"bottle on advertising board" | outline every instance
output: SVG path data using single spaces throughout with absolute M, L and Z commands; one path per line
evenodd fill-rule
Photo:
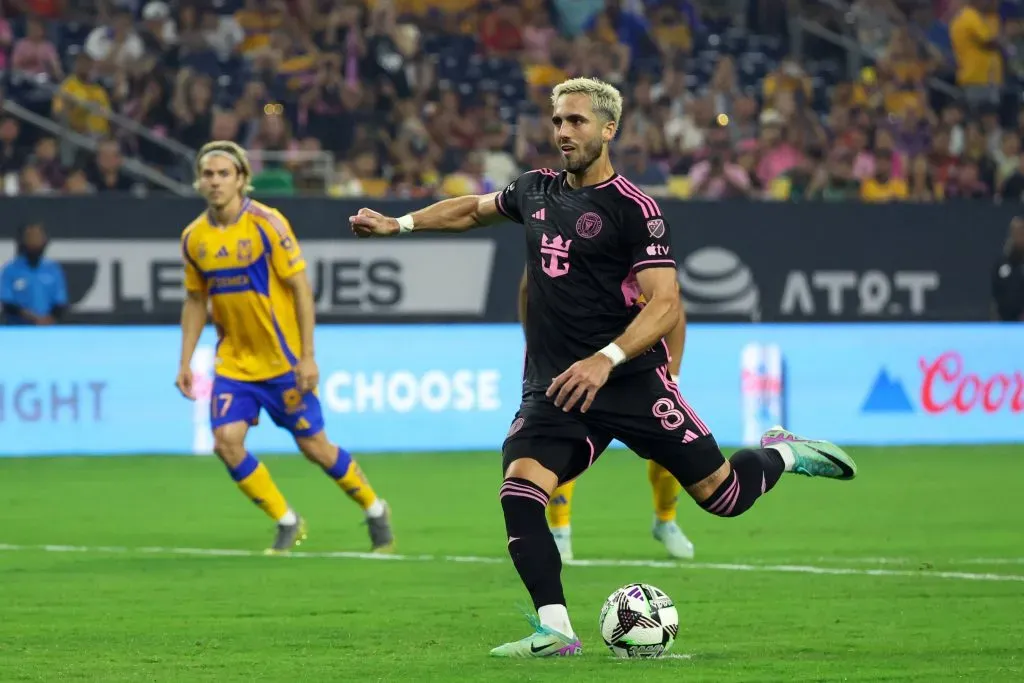
M 196 399 L 193 403 L 192 421 L 193 429 L 193 453 L 200 455 L 209 455 L 213 453 L 213 439 L 210 423 L 212 391 L 215 360 L 216 351 L 212 346 L 199 346 L 193 355 L 191 366 L 193 377 L 193 389 Z
M 787 426 L 785 364 L 781 348 L 778 344 L 765 344 L 753 342 L 746 345 L 741 351 L 741 413 L 743 444 L 749 446 L 758 444 L 763 432 L 776 425 Z

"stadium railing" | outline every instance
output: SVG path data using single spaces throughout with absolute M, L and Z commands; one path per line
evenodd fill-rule
M 83 150 L 94 152 L 98 149 L 98 141 L 75 131 L 46 117 L 42 116 L 11 100 L 4 100 L 0 105 L 0 109 L 25 123 L 40 129 L 57 138 L 64 143 Z M 122 162 L 122 169 L 132 177 L 169 191 L 180 196 L 193 196 L 194 192 L 191 187 L 135 159 L 126 156 Z

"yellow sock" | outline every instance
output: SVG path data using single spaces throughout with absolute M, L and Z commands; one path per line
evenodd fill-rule
M 378 501 L 376 494 L 358 465 L 354 460 L 350 460 L 344 475 L 335 480 L 345 493 L 365 511 L 369 511 Z
M 674 521 L 676 517 L 678 498 L 682 487 L 672 474 L 654 461 L 648 461 L 648 477 L 652 490 L 656 518 L 663 522 Z
M 570 526 L 571 508 L 573 495 L 576 482 L 573 480 L 557 488 L 553 493 L 550 499 L 547 509 L 547 516 L 550 528 L 562 528 Z
M 242 492 L 275 521 L 281 520 L 288 513 L 289 509 L 284 497 L 274 482 L 267 468 L 251 454 L 247 454 L 245 460 L 237 467 L 230 470 L 231 475 Z

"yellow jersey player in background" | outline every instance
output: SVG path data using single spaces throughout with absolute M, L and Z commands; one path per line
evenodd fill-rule
M 662 543 L 671 557 L 691 560 L 694 556 L 694 546 L 676 522 L 679 495 L 682 487 L 672 474 L 651 459 L 647 464 L 649 482 L 651 486 L 654 505 L 654 519 L 652 530 L 653 537 Z M 547 509 L 548 522 L 562 560 L 573 560 L 571 528 L 571 511 L 576 479 L 559 486 L 552 494 Z M 685 341 L 685 311 L 681 309 L 680 320 L 665 339 L 669 352 L 669 369 L 674 382 L 678 380 Z M 527 273 L 525 269 L 519 287 L 518 307 L 520 322 L 525 325 L 527 310 Z
M 187 293 L 182 313 L 182 348 L 176 385 L 187 398 L 195 400 L 190 362 L 207 319 L 208 304 L 219 336 L 211 401 L 211 423 L 215 451 L 240 489 L 277 524 L 277 534 L 267 553 L 284 552 L 306 539 L 306 522 L 290 507 L 263 464 L 244 447 L 248 429 L 257 423 L 262 408 L 278 426 L 290 432 L 304 455 L 316 464 L 365 510 L 373 552 L 391 551 L 394 542 L 387 504 L 378 498 L 350 454 L 327 439 L 317 388 L 319 380 L 314 354 L 314 302 L 301 249 L 286 218 L 279 212 L 249 198 L 251 169 L 244 149 L 229 140 L 206 143 L 197 156 L 195 187 L 208 202 L 208 209 L 184 230 L 181 241 Z

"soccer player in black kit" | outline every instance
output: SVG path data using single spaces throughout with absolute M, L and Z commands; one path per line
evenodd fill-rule
M 527 352 L 522 401 L 503 445 L 504 480 L 499 490 L 511 558 L 537 609 L 533 634 L 493 649 L 491 654 L 510 658 L 579 655 L 583 650 L 569 619 L 560 576 L 561 560 L 544 514 L 552 490 L 586 471 L 616 437 L 641 457 L 658 462 L 676 477 L 691 497 L 706 511 L 725 518 L 740 515 L 775 485 L 784 472 L 843 479 L 855 477 L 855 463 L 833 443 L 799 437 L 778 427 L 763 434 L 760 449 L 742 449 L 726 460 L 707 426 L 687 403 L 669 376 L 663 339 L 679 318 L 680 304 L 671 234 L 656 202 L 613 170 L 608 151 L 622 112 L 622 97 L 613 86 L 594 79 L 577 77 L 553 88 L 553 138 L 561 153 L 565 170 L 538 169 L 525 173 L 499 193 L 451 198 L 395 219 L 364 208 L 349 220 L 357 237 L 390 236 L 416 231 L 459 232 L 508 219 L 523 225 L 527 244 L 528 293 Z

